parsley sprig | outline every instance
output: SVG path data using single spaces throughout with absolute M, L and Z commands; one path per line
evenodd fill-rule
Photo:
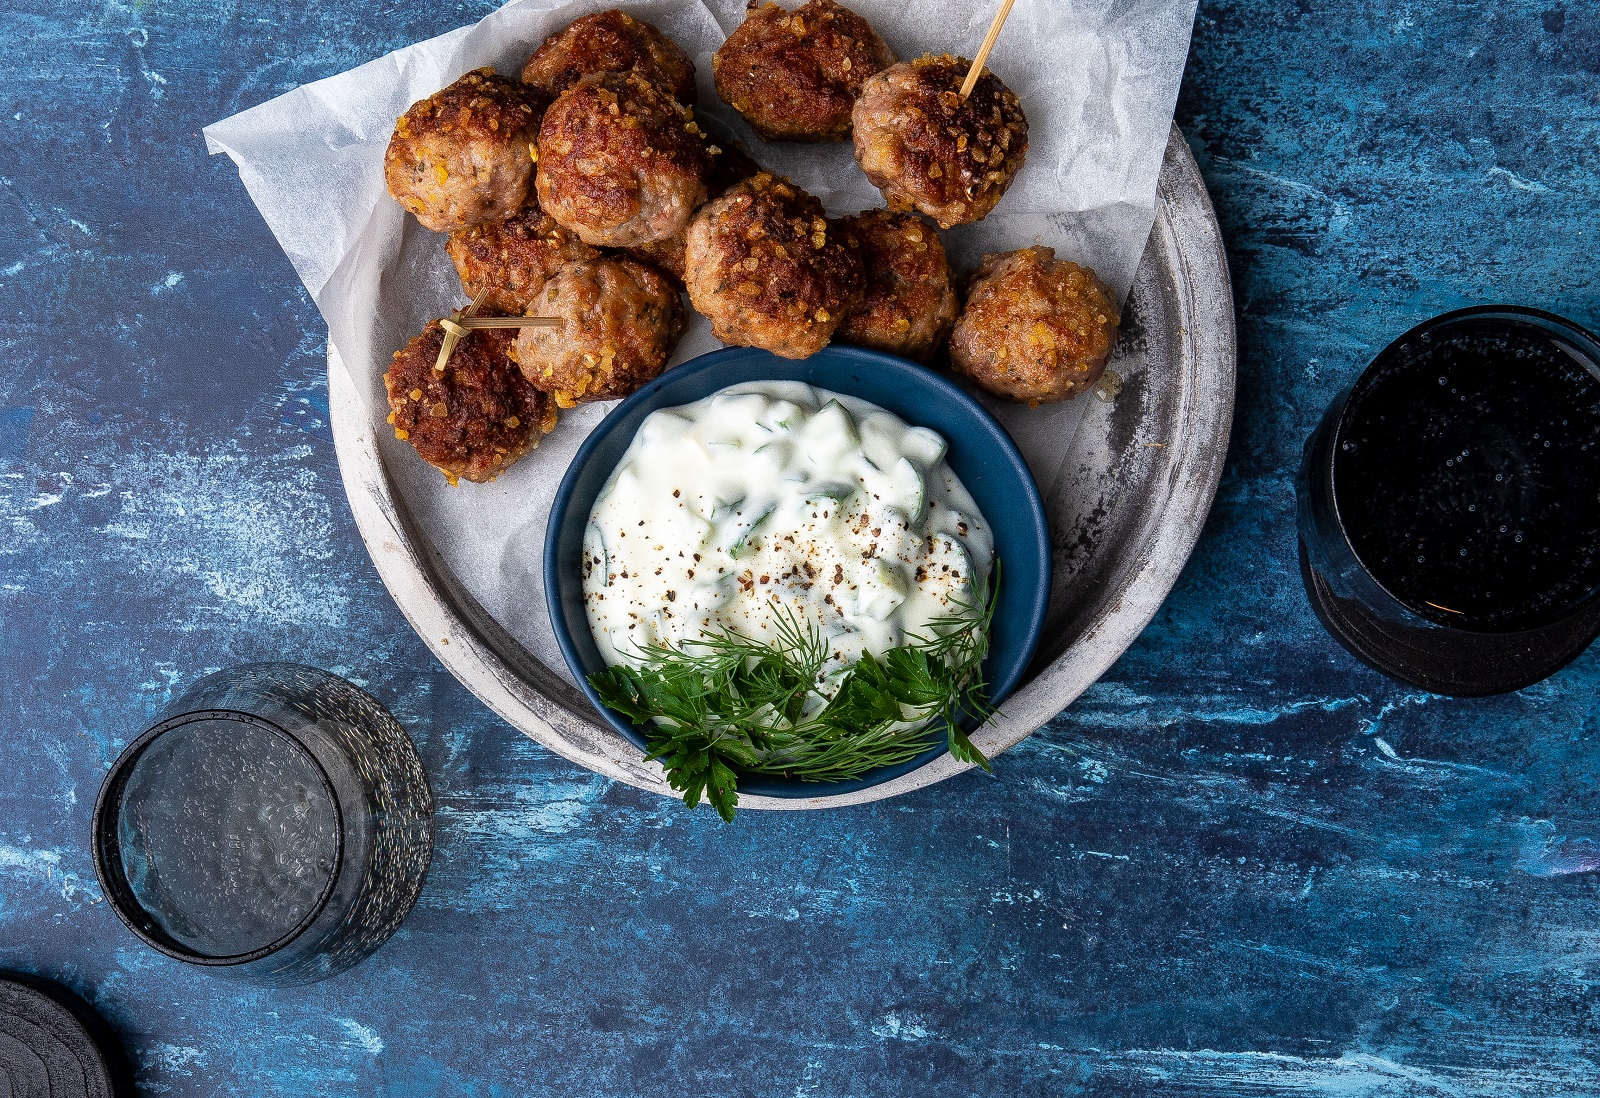
M 999 570 L 984 597 L 930 623 L 929 632 L 878 656 L 866 653 L 847 670 L 830 697 L 820 689 L 829 646 L 815 623 L 800 620 L 774 599 L 776 643 L 768 644 L 728 630 L 680 643 L 645 647 L 638 666 L 618 665 L 588 678 L 603 702 L 645 731 L 649 758 L 662 761 L 669 783 L 692 809 L 704 797 L 726 822 L 734 819 L 740 776 L 775 775 L 815 782 L 848 780 L 916 757 L 935 742 L 942 723 L 952 757 L 990 769 L 989 762 L 960 728 L 961 721 L 986 718 L 990 711 L 980 667 L 988 652 Z

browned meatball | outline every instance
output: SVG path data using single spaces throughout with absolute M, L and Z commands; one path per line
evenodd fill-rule
M 479 69 L 466 75 L 438 93 L 411 106 L 398 120 L 385 157 L 385 176 L 391 194 L 428 229 L 444 232 L 511 217 L 524 205 L 534 173 L 535 143 L 546 96 L 527 85 L 495 75 L 492 69 Z
M 761 170 L 758 164 L 734 143 L 708 146 L 710 165 L 708 176 L 708 193 L 710 197 L 719 197 L 735 184 L 754 175 Z M 626 249 L 626 255 L 653 266 L 669 276 L 679 290 L 684 289 L 687 239 L 687 229 L 663 240 Z
M 459 341 L 442 374 L 434 370 L 445 333 L 435 320 L 404 349 L 396 353 L 384 378 L 396 437 L 409 442 L 423 459 L 441 470 L 453 485 L 459 477 L 476 482 L 489 482 L 529 451 L 555 426 L 557 414 L 553 400 L 527 383 L 508 353 L 515 333 L 505 330 L 478 330 Z
M 1097 383 L 1115 349 L 1119 318 L 1111 292 L 1091 269 L 1056 259 L 1051 248 L 1039 247 L 985 256 L 969 287 L 967 303 L 950 338 L 952 367 L 995 395 L 1035 405 L 1069 399 Z
M 692 106 L 696 100 L 695 67 L 687 54 L 652 25 L 614 8 L 580 18 L 558 33 L 550 36 L 530 58 L 522 71 L 522 80 L 544 90 L 553 98 L 583 78 L 590 74 L 639 72 L 681 102 Z
M 539 203 L 552 218 L 590 244 L 627 247 L 664 239 L 682 230 L 707 196 L 706 177 L 709 168 L 706 143 L 690 111 L 638 73 L 590 76 L 562 94 L 545 114 L 539 137 L 539 162 L 536 180 Z
M 935 230 L 914 214 L 872 209 L 847 220 L 859 241 L 866 275 L 866 293 L 861 307 L 847 314 L 835 336 L 840 342 L 866 347 L 926 362 L 943 347 L 960 308 L 945 250 Z
M 726 343 L 763 348 L 783 357 L 804 358 L 825 347 L 844 315 L 861 302 L 864 279 L 859 249 L 847 227 L 829 222 L 819 200 L 787 181 L 763 171 L 702 208 L 689 229 L 686 258 L 688 291 L 695 308 L 711 320 L 715 336 Z
M 449 238 L 446 247 L 469 299 L 486 287 L 485 307 L 490 311 L 514 315 L 525 313 L 548 279 L 567 263 L 589 261 L 600 253 L 549 218 L 533 200 L 515 216 L 507 220 L 456 231 Z
M 534 306 L 539 315 L 563 318 L 564 326 L 523 328 L 510 352 L 531 385 L 552 394 L 560 407 L 627 396 L 662 373 L 687 322 L 678 293 L 658 271 L 626 259 L 601 259 L 594 262 L 568 265 L 551 277 Z
M 762 137 L 772 140 L 842 141 L 849 137 L 853 104 L 868 78 L 896 62 L 893 52 L 863 17 L 831 0 L 811 0 L 790 13 L 773 2 L 749 9 L 745 21 L 712 56 L 713 77 L 718 95 L 742 115 Z
M 1028 146 L 1026 120 L 1018 98 L 987 69 L 965 101 L 958 92 L 971 64 L 966 59 L 930 55 L 889 68 L 868 81 L 854 107 L 855 153 L 861 168 L 895 210 L 917 210 L 936 220 L 942 229 L 983 219 L 996 205 L 1022 166 Z

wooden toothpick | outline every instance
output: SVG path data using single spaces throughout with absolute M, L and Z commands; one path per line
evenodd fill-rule
M 1013 6 L 1014 0 L 1003 0 L 1001 6 L 992 22 L 960 90 L 960 95 L 963 100 L 969 97 L 984 69 L 986 61 Z
M 488 294 L 488 287 L 484 286 L 468 306 L 452 313 L 448 318 L 441 319 L 440 324 L 445 333 L 434 368 L 435 373 L 444 374 L 449 359 L 461 339 L 468 334 L 466 329 L 461 327 L 460 322 L 474 314 Z
M 488 287 L 484 287 L 467 306 L 440 320 L 440 325 L 445 333 L 434 368 L 435 373 L 444 374 L 450 358 L 460 341 L 475 330 L 494 328 L 498 329 L 532 327 L 549 327 L 562 325 L 564 321 L 558 318 L 525 316 L 521 317 L 478 317 L 474 316 L 488 294 Z
M 531 316 L 518 317 L 482 317 L 464 318 L 459 325 L 469 331 L 485 329 L 499 329 L 533 327 L 557 327 L 566 323 L 562 318 Z

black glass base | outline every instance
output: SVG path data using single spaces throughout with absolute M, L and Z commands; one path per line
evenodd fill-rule
M 1514 692 L 1547 678 L 1575 659 L 1600 635 L 1600 603 L 1555 624 L 1511 633 L 1498 634 L 1410 627 L 1380 618 L 1357 601 L 1337 598 L 1326 581 L 1310 565 L 1303 540 L 1299 546 L 1300 571 L 1311 604 L 1322 626 L 1345 648 L 1376 671 L 1435 694 L 1468 697 Z
M 96 1098 L 116 1098 L 132 1094 L 131 1078 L 125 1059 L 110 1037 L 109 1029 L 83 1002 L 64 989 L 27 975 L 0 973 L 0 1094 Z

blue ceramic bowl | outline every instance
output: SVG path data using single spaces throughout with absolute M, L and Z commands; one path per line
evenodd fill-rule
M 1047 524 L 1040 497 L 1026 465 L 1008 434 L 978 402 L 947 380 L 924 367 L 893 356 L 850 347 L 830 347 L 805 360 L 788 360 L 757 349 L 731 348 L 709 353 L 668 372 L 615 407 L 580 447 L 555 496 L 546 537 L 543 575 L 550 616 L 563 656 L 592 703 L 616 730 L 643 750 L 647 739 L 632 723 L 604 706 L 588 683 L 588 675 L 606 668 L 588 626 L 582 590 L 582 538 L 595 501 L 644 421 L 653 411 L 692 403 L 737 383 L 765 381 L 800 382 L 862 399 L 894 413 L 907 422 L 936 431 L 949 442 L 948 463 L 973 496 L 992 531 L 1002 572 L 985 673 L 992 704 L 998 704 L 1016 687 L 1037 646 L 1050 590 L 1051 562 Z M 845 782 L 821 783 L 771 778 L 740 778 L 740 793 L 794 798 L 851 792 L 877 785 L 922 766 L 948 750 L 942 739 L 914 759 Z

